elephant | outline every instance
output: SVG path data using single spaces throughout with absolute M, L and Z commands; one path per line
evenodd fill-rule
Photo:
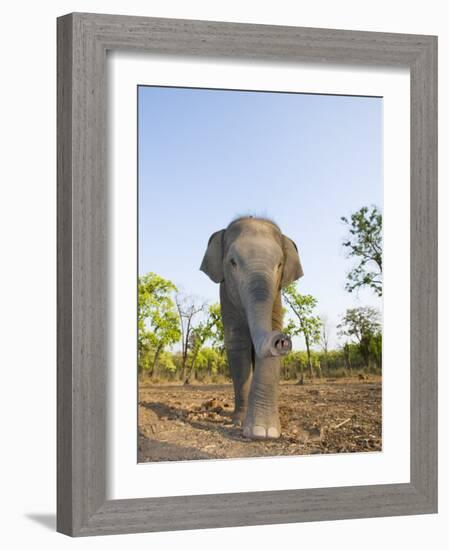
M 251 439 L 275 439 L 281 436 L 278 403 L 281 357 L 292 349 L 291 337 L 282 332 L 282 316 L 281 289 L 304 275 L 296 244 L 288 237 L 283 235 L 278 225 L 269 219 L 245 215 L 234 220 L 224 229 L 214 232 L 210 237 L 200 268 L 213 282 L 220 284 L 220 300 L 226 351 L 233 383 L 235 400 L 233 423 L 243 428 L 243 437 Z

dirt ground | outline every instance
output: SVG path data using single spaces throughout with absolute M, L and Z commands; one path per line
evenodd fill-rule
M 243 437 L 241 428 L 232 426 L 233 394 L 232 385 L 141 385 L 139 392 L 139 443 L 138 462 L 223 458 L 381 451 L 381 378 L 370 377 L 364 380 L 354 379 L 322 380 L 303 385 L 282 382 L 280 390 L 280 413 L 282 432 L 280 440 L 264 441 L 252 441 Z

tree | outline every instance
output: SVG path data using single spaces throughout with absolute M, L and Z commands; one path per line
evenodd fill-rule
M 189 373 L 185 379 L 185 382 L 188 383 L 193 372 L 194 372 L 199 354 L 206 341 L 210 340 L 214 348 L 218 348 L 221 352 L 224 347 L 224 331 L 221 316 L 221 309 L 219 304 L 212 304 L 207 310 L 207 317 L 191 329 L 189 337 L 189 345 L 191 352 L 191 359 Z
M 355 339 L 366 367 L 370 366 L 369 365 L 370 356 L 375 356 L 376 362 L 380 364 L 381 342 L 381 332 L 380 313 L 374 308 L 365 306 L 361 307 L 348 309 L 342 319 L 342 321 L 338 326 L 340 335 Z M 343 349 L 350 349 L 348 347 Z
M 165 377 L 168 375 L 173 375 L 176 371 L 176 366 L 173 360 L 173 354 L 164 350 L 160 355 L 158 361 L 158 369 L 159 373 Z
M 343 346 L 343 351 L 345 363 L 345 367 L 350 370 L 352 368 L 351 361 L 351 351 L 349 342 L 346 342 Z
M 318 315 L 314 315 L 314 310 L 317 304 L 317 300 L 311 295 L 303 295 L 299 293 L 294 282 L 284 288 L 282 291 L 283 298 L 290 308 L 297 320 L 298 324 L 291 320 L 284 329 L 286 333 L 292 336 L 298 336 L 302 334 L 305 340 L 307 355 L 307 362 L 311 378 L 313 375 L 313 367 L 311 357 L 311 346 L 319 342 L 320 336 L 321 321 Z
M 140 368 L 148 368 L 154 377 L 158 359 L 164 348 L 177 342 L 181 335 L 178 315 L 171 294 L 177 290 L 176 286 L 171 282 L 154 273 L 150 272 L 143 276 L 139 277 L 138 292 L 138 351 Z M 148 356 L 152 351 L 152 357 L 149 361 Z
M 327 360 L 329 348 L 330 328 L 328 317 L 325 315 L 320 316 L 321 321 L 320 342 L 323 352 L 325 360 L 327 367 Z
M 331 332 L 329 320 L 327 315 L 321 315 L 320 318 L 321 322 L 320 339 L 320 343 L 324 354 L 327 354 L 329 350 L 329 341 Z
M 378 332 L 372 337 L 370 345 L 370 354 L 373 358 L 378 368 L 382 368 L 382 333 Z
M 224 330 L 221 313 L 221 307 L 219 303 L 215 303 L 210 306 L 208 311 L 211 325 L 211 334 L 210 338 L 213 349 L 216 349 L 219 353 L 224 354 L 225 349 L 224 338 Z
M 217 373 L 219 362 L 219 352 L 213 348 L 209 347 L 205 347 L 200 350 L 198 354 L 197 363 L 197 369 L 201 370 L 206 371 L 209 376 Z
M 138 333 L 138 367 L 139 371 L 149 370 L 152 363 L 153 358 L 152 347 L 150 337 L 150 331 L 145 328 L 139 328 Z
M 351 215 L 350 219 L 343 217 L 340 218 L 349 228 L 349 237 L 343 242 L 343 246 L 348 249 L 348 257 L 353 257 L 357 259 L 358 263 L 347 275 L 347 282 L 345 288 L 350 292 L 363 287 L 370 287 L 378 296 L 382 296 L 382 214 L 376 206 L 369 208 L 365 206 Z
M 182 358 L 181 365 L 181 378 L 185 380 L 188 355 L 192 345 L 192 336 L 191 334 L 194 327 L 194 321 L 197 316 L 204 311 L 206 307 L 206 302 L 198 303 L 197 298 L 180 292 L 177 292 L 175 299 L 176 305 L 180 321 L 181 329 L 181 354 Z

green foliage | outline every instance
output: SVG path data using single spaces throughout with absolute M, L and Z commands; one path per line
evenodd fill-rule
M 304 369 L 308 364 L 308 359 L 307 352 L 303 351 L 294 351 L 290 352 L 282 358 L 282 376 L 284 380 L 290 380 L 299 378 L 304 376 Z
M 225 355 L 215 348 L 205 347 L 199 351 L 196 362 L 195 369 L 195 374 L 197 379 L 212 378 L 217 375 L 227 375 L 227 363 Z
M 311 350 L 311 360 L 313 371 L 313 376 L 322 376 L 338 378 L 357 375 L 360 373 L 381 374 L 380 365 L 372 364 L 367 368 L 361 353 L 358 344 L 351 343 L 339 349 L 329 350 L 328 352 Z M 281 375 L 283 380 L 291 381 L 296 380 L 304 380 L 305 371 L 309 369 L 307 351 L 293 351 L 282 358 L 282 364 Z
M 339 334 L 354 340 L 363 359 L 366 366 L 369 367 L 371 358 L 380 367 L 381 363 L 382 345 L 382 335 L 381 330 L 380 315 L 378 311 L 371 307 L 360 307 L 348 309 L 342 319 L 342 321 L 338 326 Z M 350 345 L 348 342 L 344 348 L 348 360 L 350 361 Z
M 348 257 L 355 257 L 358 261 L 357 265 L 348 273 L 347 278 L 346 289 L 350 292 L 363 287 L 370 287 L 377 295 L 382 296 L 382 214 L 376 206 L 369 208 L 365 206 L 351 215 L 350 219 L 343 217 L 341 219 L 349 228 L 349 237 L 343 242 L 343 246 L 348 249 Z
M 162 353 L 166 347 L 177 342 L 181 336 L 179 319 L 171 293 L 177 290 L 174 284 L 151 272 L 139 278 L 138 289 L 138 342 L 139 368 L 149 369 L 154 373 L 156 365 Z
M 382 363 L 382 332 L 380 331 L 373 335 L 370 341 L 369 346 L 369 354 L 373 359 L 377 367 L 381 369 Z
M 180 296 L 174 284 L 154 273 L 149 273 L 139 278 L 138 297 L 138 349 L 139 371 L 147 374 L 153 382 L 165 380 L 177 380 L 188 381 L 193 378 L 210 383 L 230 382 L 228 365 L 224 345 L 224 331 L 219 303 L 207 306 L 188 296 Z M 339 327 L 339 334 L 347 336 L 347 341 L 341 349 L 328 350 L 326 320 L 321 320 L 316 313 L 317 301 L 313 296 L 300 294 L 294 282 L 283 290 L 283 296 L 290 318 L 284 331 L 293 336 L 304 336 L 307 350 L 291 352 L 282 358 L 282 379 L 287 380 L 303 380 L 305 371 L 311 376 L 332 376 L 336 378 L 361 371 L 376 373 L 380 372 L 382 357 L 382 336 L 378 312 L 372 308 L 358 308 L 347 310 Z M 182 350 L 173 352 L 169 347 L 182 341 Z M 313 350 L 311 346 L 321 343 L 322 351 Z
M 190 331 L 189 344 L 189 348 L 191 352 L 191 356 L 190 369 L 186 379 L 188 381 L 195 370 L 201 368 L 201 366 L 207 359 L 212 360 L 210 355 L 213 350 L 215 357 L 219 355 L 223 356 L 224 352 L 224 331 L 221 314 L 221 309 L 219 304 L 211 304 L 207 310 L 207 315 L 204 320 L 200 322 Z M 212 349 L 205 355 L 201 355 L 202 348 L 207 341 L 211 341 Z
M 165 351 L 160 353 L 158 360 L 158 364 L 159 374 L 172 373 L 176 372 L 176 366 L 173 359 L 173 354 L 169 352 Z
M 320 342 L 320 331 L 322 322 L 319 316 L 315 314 L 315 309 L 317 305 L 317 300 L 311 295 L 300 294 L 295 283 L 292 283 L 284 288 L 282 292 L 285 301 L 289 306 L 292 312 L 296 316 L 296 321 L 290 320 L 284 330 L 289 335 L 294 336 L 303 335 L 310 345 Z
M 374 308 L 366 306 L 364 307 L 352 308 L 348 309 L 343 317 L 342 321 L 338 326 L 341 335 L 352 337 L 359 343 L 368 335 L 373 335 L 378 333 L 381 328 L 379 311 Z
M 224 353 L 224 330 L 221 313 L 221 307 L 219 303 L 210 305 L 208 312 L 211 325 L 210 330 L 210 335 L 209 337 L 212 343 L 212 347 L 218 350 L 222 353 Z
M 315 311 L 317 304 L 317 300 L 311 295 L 304 295 L 299 293 L 295 282 L 289 285 L 282 290 L 282 294 L 285 301 L 294 315 L 295 319 L 290 319 L 286 326 L 284 327 L 284 331 L 291 336 L 297 336 L 302 335 L 305 341 L 310 374 L 313 375 L 313 366 L 312 361 L 311 346 L 320 341 L 322 321 Z
M 198 325 L 191 330 L 191 349 L 193 350 L 201 348 L 208 339 L 213 343 L 213 347 L 222 348 L 224 344 L 224 332 L 221 315 L 221 309 L 219 304 L 214 304 L 209 306 L 207 312 L 207 316 L 204 321 L 198 323 Z

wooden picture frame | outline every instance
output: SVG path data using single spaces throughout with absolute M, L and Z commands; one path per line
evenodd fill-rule
M 222 527 L 432 513 L 437 512 L 437 37 L 429 36 L 121 16 L 75 13 L 58 18 L 58 358 L 57 531 L 74 536 Z M 106 500 L 106 399 L 104 390 L 108 363 L 107 346 L 107 226 L 105 60 L 108 49 L 215 57 L 400 66 L 409 67 L 411 77 L 411 225 L 411 340 L 410 483 L 117 500 Z

